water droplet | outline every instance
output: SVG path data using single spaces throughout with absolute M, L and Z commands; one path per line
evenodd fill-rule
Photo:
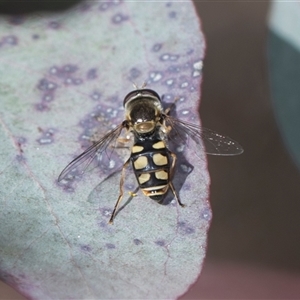
M 150 76 L 152 82 L 158 82 L 160 79 L 161 81 L 162 75 L 160 72 L 152 72 L 151 71 Z

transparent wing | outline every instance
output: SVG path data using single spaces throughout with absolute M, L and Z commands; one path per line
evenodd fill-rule
M 97 155 L 105 151 L 108 146 L 115 143 L 121 132 L 124 127 L 123 123 L 117 127 L 109 132 L 101 139 L 97 142 L 92 145 L 88 148 L 81 154 L 78 156 L 65 167 L 58 177 L 58 182 L 64 179 L 68 179 L 74 177 L 74 173 L 82 175 L 86 169 Z
M 179 139 L 185 141 L 190 138 L 194 140 L 197 144 L 201 144 L 201 141 L 203 141 L 205 147 L 205 151 L 207 154 L 224 156 L 228 156 L 237 155 L 243 153 L 243 149 L 239 143 L 228 137 L 220 134 L 212 130 L 202 127 L 198 126 L 194 124 L 182 121 L 176 118 L 170 116 L 166 116 L 166 125 L 171 127 L 172 129 L 168 137 L 172 140 L 173 139 Z

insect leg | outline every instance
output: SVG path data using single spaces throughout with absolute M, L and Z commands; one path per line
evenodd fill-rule
M 125 170 L 128 165 L 130 161 L 130 159 L 128 159 L 124 164 L 122 169 L 120 183 L 120 191 L 119 196 L 116 203 L 110 219 L 109 222 L 109 224 L 113 224 L 113 221 L 118 207 L 122 199 L 123 195 L 123 189 L 125 174 Z
M 173 108 L 179 100 L 181 98 L 177 97 L 176 97 L 174 101 L 164 112 L 167 116 L 172 108 L 173 110 Z
M 180 201 L 179 196 L 178 196 L 176 191 L 171 180 L 170 179 L 169 185 L 174 195 L 174 196 L 178 203 L 181 207 L 185 207 L 185 205 Z M 174 169 L 177 157 L 175 153 L 171 152 L 170 153 L 170 154 L 172 158 L 172 164 L 170 169 L 171 177 L 170 175 L 171 179 L 173 177 Z

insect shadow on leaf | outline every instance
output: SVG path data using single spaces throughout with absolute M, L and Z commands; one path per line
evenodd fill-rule
M 168 135 L 167 141 L 168 147 L 171 151 L 175 153 L 177 158 L 176 161 L 171 179 L 173 183 L 175 189 L 179 194 L 188 176 L 194 170 L 194 166 L 189 163 L 185 155 L 185 151 L 177 151 L 185 145 L 188 147 L 188 136 L 182 129 L 174 127 L 176 128 L 171 128 L 170 132 Z M 170 115 L 176 119 L 177 119 L 176 103 L 179 99 L 176 98 L 172 104 L 164 102 L 164 96 L 162 96 L 162 101 L 165 111 L 168 109 L 170 110 Z M 174 195 L 170 190 L 166 195 L 161 205 L 167 205 L 174 200 Z M 184 169 L 181 167 L 184 166 Z

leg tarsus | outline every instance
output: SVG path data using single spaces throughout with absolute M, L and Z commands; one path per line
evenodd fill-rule
M 112 213 L 111 217 L 109 221 L 109 224 L 113 224 L 113 221 L 118 207 L 122 199 L 123 195 L 123 189 L 125 174 L 125 170 L 128 165 L 130 161 L 129 158 L 124 164 L 122 169 L 120 183 L 120 191 L 119 196 L 116 203 Z
M 185 206 L 180 200 L 173 185 L 172 181 L 170 181 L 169 184 L 170 187 L 174 195 L 174 196 L 178 203 L 181 207 L 185 207 Z M 172 152 L 170 152 L 170 154 L 172 158 L 172 164 L 170 170 L 171 178 L 173 177 L 175 165 L 177 158 L 176 154 Z
M 174 101 L 164 112 L 167 116 L 172 108 L 173 110 L 173 108 L 176 104 L 180 98 L 178 97 L 177 96 L 174 100 Z
M 178 203 L 181 207 L 185 207 L 186 205 L 181 202 L 177 194 L 172 182 L 170 182 L 169 185 L 174 195 L 174 196 Z

